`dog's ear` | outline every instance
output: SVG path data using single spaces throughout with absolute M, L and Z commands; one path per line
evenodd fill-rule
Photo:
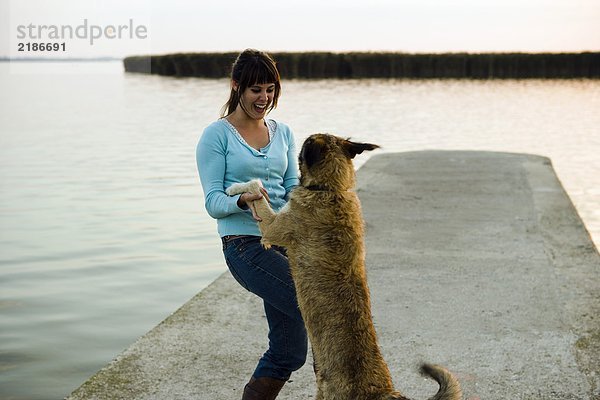
M 300 159 L 300 163 L 304 163 L 309 169 L 323 158 L 323 151 L 322 151 L 324 143 L 323 140 L 310 138 L 305 141 L 302 148 L 299 159 Z
M 345 152 L 350 159 L 353 159 L 357 154 L 361 154 L 364 150 L 370 151 L 381 147 L 375 144 L 365 143 L 358 143 L 347 140 L 343 141 L 343 147 Z

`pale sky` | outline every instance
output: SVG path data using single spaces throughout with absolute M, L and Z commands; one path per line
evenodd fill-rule
M 364 0 L 292 0 L 288 1 L 206 0 L 0 0 L 0 56 L 22 57 L 31 56 L 91 57 L 212 51 L 238 51 L 248 47 L 269 51 L 392 51 L 415 52 L 557 52 L 600 51 L 600 0 Z M 26 51 L 18 52 L 19 43 L 49 42 L 64 42 L 66 49 L 55 53 Z M 79 30 L 80 35 L 86 32 L 87 38 L 48 38 L 52 26 L 67 25 Z M 112 35 L 123 25 L 121 38 L 100 37 L 90 44 L 91 25 L 96 25 L 97 32 L 108 28 Z M 144 38 L 128 36 L 130 27 L 147 30 Z M 39 26 L 44 26 L 41 40 L 37 36 Z M 26 36 L 18 38 L 19 25 Z M 26 30 L 31 24 L 33 31 Z

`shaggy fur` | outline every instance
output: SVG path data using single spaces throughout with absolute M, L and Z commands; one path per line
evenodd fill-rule
M 363 223 L 358 196 L 350 190 L 355 186 L 355 174 L 352 161 L 355 155 L 379 147 L 371 144 L 355 143 L 332 135 L 316 134 L 306 140 L 299 155 L 301 185 L 293 190 L 288 203 L 279 213 L 275 213 L 264 198 L 252 203 L 253 207 L 262 220 L 259 224 L 264 246 L 278 245 L 286 248 L 301 310 L 313 349 L 317 379 L 317 400 L 408 400 L 394 389 L 389 370 L 381 354 L 371 316 L 370 296 L 366 279 Z M 446 370 L 439 366 L 424 364 L 421 369 L 422 373 L 435 379 L 440 385 L 439 391 L 430 400 L 459 400 L 462 396 L 458 381 Z M 228 194 L 260 191 L 260 179 L 246 183 L 234 185 L 228 189 Z

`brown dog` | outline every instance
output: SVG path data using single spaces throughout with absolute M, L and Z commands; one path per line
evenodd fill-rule
M 259 224 L 264 246 L 277 245 L 286 247 L 299 304 L 313 349 L 317 375 L 317 400 L 408 400 L 394 389 L 389 370 L 380 352 L 371 315 L 370 296 L 366 279 L 362 213 L 357 195 L 351 191 L 355 185 L 355 174 L 352 161 L 356 154 L 375 149 L 377 145 L 352 142 L 332 135 L 317 134 L 311 136 L 304 142 L 299 158 L 301 177 L 299 186 L 293 190 L 288 203 L 279 213 L 275 213 L 264 198 L 253 203 L 256 213 L 263 220 Z M 448 371 L 439 366 L 424 364 L 421 369 L 422 373 L 430 376 L 440 384 L 439 392 L 430 400 L 457 400 L 462 398 L 459 383 Z M 227 193 L 259 192 L 261 185 L 259 179 L 230 187 Z

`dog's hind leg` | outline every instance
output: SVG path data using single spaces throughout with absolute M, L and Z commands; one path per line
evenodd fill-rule
M 321 374 L 319 369 L 319 365 L 317 359 L 314 348 L 312 349 L 313 363 L 313 370 L 315 375 L 317 387 L 318 389 L 321 385 Z M 321 400 L 324 398 L 319 390 L 317 392 L 316 399 L 314 400 Z

